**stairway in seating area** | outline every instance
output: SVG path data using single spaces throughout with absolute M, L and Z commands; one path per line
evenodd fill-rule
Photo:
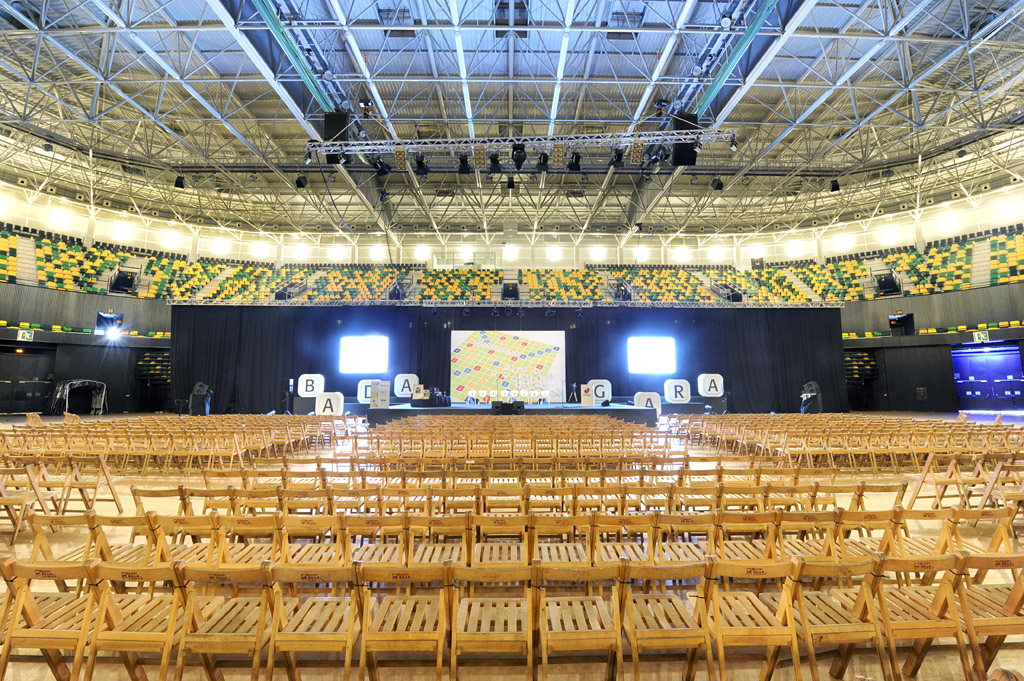
M 991 241 L 987 238 L 979 238 L 974 241 L 972 250 L 970 252 L 971 261 L 970 270 L 970 276 L 965 279 L 965 283 L 969 283 L 970 288 L 979 288 L 986 287 L 991 285 Z
M 227 267 L 216 276 L 208 283 L 199 290 L 196 297 L 199 299 L 208 299 L 217 289 L 221 282 L 237 272 L 240 266 L 232 265 Z
M 814 292 L 809 285 L 793 272 L 787 268 L 782 268 L 781 271 L 790 281 L 796 289 L 806 295 L 810 301 L 818 302 L 822 300 L 821 296 Z
M 31 285 L 38 285 L 35 242 L 31 237 L 27 237 L 22 235 L 17 235 L 17 272 L 16 279 L 17 283 Z

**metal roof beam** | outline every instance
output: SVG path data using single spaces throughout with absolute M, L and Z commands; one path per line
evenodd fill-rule
M 672 33 L 667 39 L 660 52 L 660 56 L 650 79 L 633 113 L 631 122 L 626 130 L 631 133 L 640 121 L 649 101 L 675 50 L 678 42 L 681 29 L 687 24 L 697 4 L 697 0 L 686 0 L 683 5 L 678 16 Z
M 569 30 L 573 21 L 575 9 L 575 0 L 567 0 L 564 25 L 565 29 L 562 35 L 558 61 L 556 69 L 556 75 L 550 110 L 550 117 L 548 135 L 554 134 L 556 120 L 563 79 L 565 74 L 565 67 L 567 59 L 570 36 Z
M 456 49 L 457 61 L 462 88 L 463 102 L 467 122 L 468 134 L 470 138 L 475 138 L 473 107 L 467 78 L 468 74 L 465 56 L 459 16 L 458 0 L 448 0 L 450 14 L 452 22 L 452 27 Z
M 787 41 L 795 35 L 798 28 L 809 15 L 817 3 L 817 0 L 802 0 L 788 17 L 783 18 L 783 31 L 760 55 L 756 63 L 743 77 L 741 85 L 731 93 L 725 103 L 715 116 L 713 127 L 719 127 L 742 100 L 779 53 Z

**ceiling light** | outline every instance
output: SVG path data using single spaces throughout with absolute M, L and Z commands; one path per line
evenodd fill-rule
M 266 242 L 256 241 L 251 244 L 250 249 L 253 256 L 257 258 L 264 258 L 269 255 L 270 247 Z
M 414 254 L 416 259 L 420 261 L 425 261 L 429 258 L 430 254 L 430 249 L 425 245 L 420 245 L 415 248 Z
M 724 29 L 728 29 L 732 26 L 733 20 L 731 16 L 727 15 L 723 15 L 720 19 L 720 26 Z
M 804 241 L 797 241 L 788 241 L 785 245 L 785 251 L 788 257 L 795 258 L 804 254 L 806 245 Z
M 303 261 L 308 260 L 310 255 L 310 249 L 308 245 L 304 244 L 298 244 L 292 247 L 292 251 L 293 259 Z
M 709 259 L 713 262 L 722 262 L 725 258 L 725 250 L 723 247 L 715 245 L 717 246 L 712 246 L 707 249 L 707 255 Z
M 133 226 L 127 223 L 118 223 L 113 226 L 113 234 L 115 239 L 121 242 L 129 241 L 133 235 Z
M 458 250 L 459 258 L 465 262 L 472 261 L 474 256 L 474 251 L 472 247 L 468 246 L 463 246 Z
M 167 231 L 162 233 L 161 238 L 161 243 L 164 248 L 174 248 L 178 246 L 179 240 L 179 235 L 175 232 Z
M 66 230 L 70 228 L 71 218 L 70 214 L 66 211 L 61 209 L 53 209 L 50 214 L 50 221 L 53 228 L 60 230 Z
M 546 248 L 547 259 L 552 262 L 557 262 L 561 259 L 562 255 L 562 248 L 557 245 L 551 245 Z
M 1020 212 L 1020 206 L 1018 201 L 1008 199 L 1001 202 L 998 208 L 998 213 L 1001 220 L 1013 220 L 1017 218 Z
M 349 252 L 348 248 L 339 244 L 332 244 L 328 250 L 328 255 L 331 260 L 337 262 L 348 258 Z
M 750 246 L 748 253 L 751 258 L 763 258 L 765 254 L 765 247 L 761 244 L 754 244 Z
M 209 243 L 210 248 L 214 255 L 221 256 L 226 254 L 229 248 L 229 245 L 226 239 L 217 237 L 210 240 Z
M 642 263 L 647 261 L 649 257 L 649 247 L 641 245 L 636 248 L 635 255 L 637 261 Z
M 957 217 L 952 214 L 948 214 L 939 218 L 939 227 L 944 234 L 950 234 L 956 231 L 958 223 Z
M 387 255 L 387 248 L 383 245 L 373 245 L 370 250 L 370 258 L 376 262 L 382 262 Z
M 675 248 L 674 253 L 675 260 L 678 262 L 685 263 L 690 261 L 692 256 L 692 252 L 690 248 L 684 245 L 681 245 Z
M 505 245 L 502 250 L 503 260 L 507 262 L 513 262 L 517 259 L 518 255 L 518 247 L 514 245 Z
M 593 246 L 590 250 L 591 258 L 594 260 L 599 262 L 604 260 L 606 256 L 606 248 L 602 246 Z
M 853 240 L 849 234 L 841 234 L 836 237 L 834 241 L 835 249 L 841 252 L 847 252 L 852 248 Z
M 699 180 L 698 176 L 694 175 L 692 176 L 691 177 L 691 184 L 695 185 L 698 184 Z

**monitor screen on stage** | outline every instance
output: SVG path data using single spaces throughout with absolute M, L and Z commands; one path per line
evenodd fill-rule
M 627 360 L 629 373 L 636 374 L 671 374 L 676 372 L 676 354 L 675 341 L 674 337 L 632 336 L 627 339 Z
M 388 360 L 389 340 L 387 336 L 377 335 L 366 335 L 362 336 L 341 336 L 339 351 L 339 372 L 345 374 L 383 374 L 388 372 Z
M 521 400 L 528 403 L 535 403 L 545 400 L 549 403 L 563 403 L 565 392 L 565 331 L 451 331 L 451 398 L 453 402 L 463 402 L 473 399 L 483 402 Z

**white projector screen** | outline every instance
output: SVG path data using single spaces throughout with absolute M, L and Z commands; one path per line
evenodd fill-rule
M 564 402 L 565 378 L 565 331 L 451 331 L 451 398 L 453 402 L 464 402 L 471 397 L 483 402 L 522 400 L 529 403 L 544 399 L 549 403 Z

